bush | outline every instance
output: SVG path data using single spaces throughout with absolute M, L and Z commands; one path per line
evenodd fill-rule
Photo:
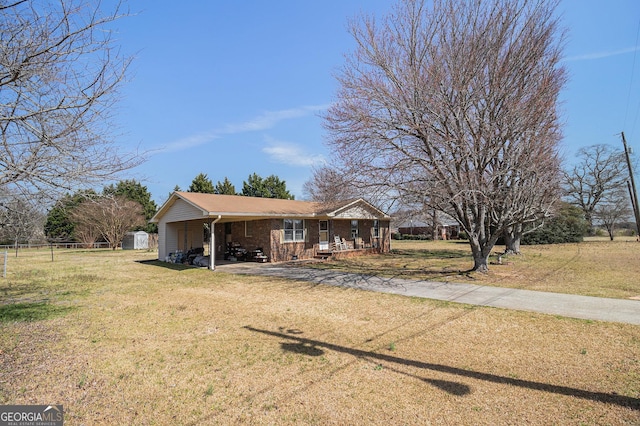
M 430 236 L 422 234 L 414 235 L 407 234 L 403 234 L 401 239 L 406 240 L 431 240 L 432 238 Z
M 563 203 L 556 216 L 550 220 L 541 228 L 522 236 L 521 245 L 548 244 L 552 244 L 582 242 L 584 236 L 588 229 L 588 225 L 583 216 L 582 210 L 577 207 Z

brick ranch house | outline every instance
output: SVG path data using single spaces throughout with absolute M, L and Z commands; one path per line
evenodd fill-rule
M 215 269 L 215 262 L 223 259 L 230 246 L 241 247 L 249 251 L 260 249 L 270 262 L 276 262 L 301 259 L 371 252 L 388 252 L 390 248 L 390 217 L 363 199 L 358 199 L 332 203 L 327 203 L 186 192 L 174 192 L 150 221 L 158 224 L 158 260 L 168 260 L 172 253 L 182 252 L 201 247 L 213 248 L 209 263 L 210 269 Z M 208 257 L 211 253 L 203 253 Z

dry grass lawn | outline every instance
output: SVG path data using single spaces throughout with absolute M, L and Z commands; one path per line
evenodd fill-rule
M 595 322 L 426 300 L 261 277 L 252 277 L 138 261 L 154 259 L 155 253 L 97 251 L 56 253 L 53 263 L 48 252 L 22 252 L 18 258 L 9 257 L 8 277 L 0 280 L 0 404 L 64 404 L 66 424 L 202 425 L 207 424 L 311 424 L 324 425 L 419 424 L 484 425 L 508 424 L 615 425 L 640 423 L 640 327 L 630 325 Z
M 468 243 L 464 241 L 392 241 L 392 253 L 378 256 L 359 257 L 314 265 L 317 267 L 406 278 L 467 283 L 601 297 L 622 298 L 640 298 L 640 245 L 633 238 L 610 240 L 601 238 L 594 238 L 583 243 L 533 246 L 523 246 L 520 255 L 503 256 L 499 265 L 497 254 L 504 251 L 504 247 L 496 246 L 494 253 L 490 258 L 490 273 L 468 273 L 473 263 Z

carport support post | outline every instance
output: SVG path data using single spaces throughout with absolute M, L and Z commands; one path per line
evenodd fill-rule
M 219 215 L 216 219 L 211 222 L 210 227 L 210 240 L 209 244 L 210 252 L 210 258 L 209 267 L 211 271 L 215 270 L 215 224 L 221 219 L 221 215 Z

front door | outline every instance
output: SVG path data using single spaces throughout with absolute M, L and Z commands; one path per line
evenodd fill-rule
M 329 234 L 328 221 L 326 220 L 320 220 L 319 223 L 319 249 L 322 250 L 329 250 Z

